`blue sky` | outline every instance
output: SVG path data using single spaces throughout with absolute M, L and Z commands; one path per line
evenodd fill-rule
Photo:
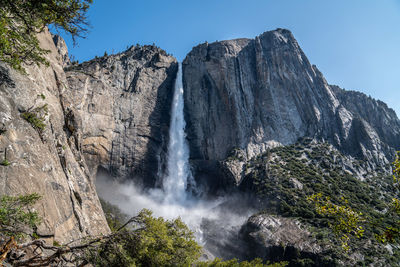
M 361 91 L 385 102 L 400 115 L 400 0 L 333 0 L 329 1 L 315 0 L 115 0 L 111 1 L 95 0 L 89 12 L 89 20 L 92 26 L 87 38 L 78 40 L 78 46 L 73 47 L 70 39 L 66 38 L 70 53 L 80 61 L 88 60 L 97 55 L 102 56 L 105 50 L 109 53 L 125 50 L 127 46 L 135 44 L 155 44 L 175 56 L 181 61 L 194 45 L 205 42 L 245 37 L 253 38 L 265 31 L 277 28 L 286 28 L 292 31 L 311 63 L 316 65 L 321 70 L 328 82 L 349 90 Z

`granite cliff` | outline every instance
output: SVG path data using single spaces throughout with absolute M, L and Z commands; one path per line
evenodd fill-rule
M 246 161 L 275 146 L 292 144 L 302 137 L 310 137 L 317 140 L 329 142 L 342 152 L 352 158 L 365 159 L 368 163 L 367 171 L 372 172 L 378 168 L 386 168 L 393 158 L 394 151 L 400 148 L 400 122 L 394 111 L 381 102 L 370 98 L 363 94 L 344 90 L 328 84 L 319 70 L 310 63 L 290 31 L 283 29 L 276 29 L 262 34 L 254 39 L 239 39 L 199 45 L 188 54 L 183 63 L 183 80 L 185 91 L 185 112 L 192 162 L 196 165 L 209 165 L 211 169 L 198 171 L 214 174 L 213 168 L 225 168 L 227 175 L 234 178 L 228 182 L 239 184 L 243 177 L 243 169 Z M 218 164 L 234 154 L 242 159 L 233 164 Z
M 397 260 L 393 253 L 376 242 L 372 235 L 354 245 L 354 251 L 346 255 L 337 252 L 326 222 L 319 221 L 318 216 L 306 200 L 307 196 L 320 192 L 340 204 L 340 197 L 348 199 L 352 206 L 362 211 L 370 218 L 378 218 L 392 195 L 390 183 L 391 166 L 396 150 L 400 150 L 400 121 L 393 110 L 384 103 L 358 92 L 348 91 L 327 83 L 321 72 L 310 63 L 290 31 L 281 29 L 263 33 L 254 39 L 240 39 L 201 44 L 193 48 L 183 62 L 183 81 L 185 92 L 185 116 L 192 163 L 198 183 L 212 192 L 236 187 L 257 198 L 252 207 L 262 211 L 249 218 L 240 231 L 241 245 L 248 254 L 241 255 L 244 259 L 258 257 L 270 260 L 288 260 L 291 266 L 320 266 L 353 265 L 360 262 L 376 264 L 391 264 Z
M 35 208 L 44 219 L 37 230 L 38 236 L 64 243 L 89 235 L 107 234 L 109 230 L 95 188 L 94 181 L 83 157 L 81 131 L 79 117 L 73 116 L 74 109 L 65 97 L 66 92 L 70 91 L 63 68 L 63 55 L 59 54 L 50 33 L 47 31 L 38 36 L 42 47 L 50 51 L 46 56 L 50 66 L 25 66 L 26 74 L 19 73 L 0 62 L 0 161 L 7 159 L 9 164 L 0 165 L 0 195 L 15 195 L 33 193 L 35 192 L 43 196 Z
M 323 263 L 335 265 L 337 259 L 350 265 L 364 260 L 369 251 L 379 247 L 381 255 L 388 251 L 369 240 L 359 251 L 344 260 L 326 240 L 334 236 L 327 234 L 327 222 L 314 221 L 316 215 L 305 200 L 307 196 L 322 190 L 327 194 L 348 196 L 356 207 L 373 216 L 383 212 L 385 198 L 390 199 L 388 176 L 395 151 L 400 149 L 400 122 L 394 111 L 385 104 L 361 93 L 344 90 L 327 82 L 316 66 L 310 64 L 294 37 L 288 30 L 278 29 L 261 34 L 254 39 L 239 39 L 199 45 L 189 53 L 183 63 L 183 78 L 185 105 L 186 131 L 190 147 L 190 158 L 197 183 L 212 192 L 229 189 L 243 191 L 256 200 L 253 208 L 264 212 L 253 216 L 241 227 L 219 231 L 209 225 L 210 247 L 217 251 L 226 232 L 233 236 L 225 250 L 226 256 L 238 252 L 243 260 L 258 256 L 270 260 L 289 260 L 295 265 L 298 260 L 310 260 L 317 265 Z M 172 97 L 178 66 L 176 59 L 155 46 L 133 46 L 121 53 L 99 57 L 81 64 L 71 63 L 68 56 L 68 50 L 63 39 L 47 32 L 39 36 L 42 47 L 51 51 L 47 56 L 50 66 L 26 66 L 27 74 L 22 75 L 0 62 L 0 161 L 6 159 L 9 164 L 0 165 L 0 194 L 14 195 L 36 192 L 44 196 L 36 208 L 45 219 L 38 230 L 39 235 L 62 242 L 88 235 L 94 235 L 109 232 L 95 189 L 95 176 L 104 173 L 122 181 L 131 180 L 149 187 L 156 187 L 165 168 Z M 372 262 L 380 261 L 377 256 Z
M 165 154 L 168 141 L 168 132 L 170 120 L 170 111 L 175 79 L 178 68 L 176 59 L 155 46 L 133 46 L 124 52 L 117 54 L 94 59 L 79 65 L 68 67 L 66 72 L 68 81 L 70 87 L 69 98 L 82 120 L 82 149 L 92 173 L 96 173 L 99 166 L 113 176 L 121 180 L 132 179 L 143 182 L 146 186 L 154 186 L 165 162 Z
M 37 232 L 39 236 L 63 243 L 88 235 L 107 234 L 109 230 L 95 189 L 95 176 L 100 172 L 121 180 L 130 179 L 142 182 L 147 186 L 154 186 L 163 167 L 168 137 L 171 104 L 175 79 L 178 66 L 176 59 L 154 46 L 133 46 L 121 53 L 94 59 L 79 65 L 70 62 L 66 45 L 62 38 L 47 31 L 39 35 L 42 48 L 50 51 L 46 56 L 49 66 L 25 65 L 26 73 L 19 73 L 1 62 L 0 69 L 0 162 L 0 195 L 11 195 L 26 194 L 35 192 L 43 196 L 36 208 L 44 220 Z

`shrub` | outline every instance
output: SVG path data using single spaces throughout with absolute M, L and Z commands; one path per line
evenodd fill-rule
M 153 217 L 151 211 L 144 209 L 138 215 L 134 217 L 135 227 L 131 229 L 125 229 L 117 233 L 113 239 L 100 245 L 94 249 L 87 249 L 85 256 L 85 260 L 97 266 L 189 266 L 195 262 L 200 255 L 201 247 L 195 242 L 193 233 L 189 229 L 179 218 L 174 220 L 168 220 Z
M 43 105 L 43 106 L 36 108 L 31 111 L 27 111 L 22 113 L 21 116 L 32 125 L 33 128 L 37 130 L 41 135 L 45 129 L 46 125 L 45 122 L 45 118 L 44 116 L 48 114 L 48 108 L 47 104 Z
M 6 159 L 4 159 L 0 164 L 0 165 L 5 166 L 9 166 L 10 164 L 10 162 Z

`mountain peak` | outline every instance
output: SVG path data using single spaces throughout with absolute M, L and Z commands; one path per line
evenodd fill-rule
M 400 148 L 400 124 L 396 115 L 386 106 L 372 99 L 367 99 L 361 95 L 341 90 L 329 85 L 317 68 L 311 65 L 291 32 L 285 28 L 265 32 L 254 39 L 238 45 L 240 39 L 215 43 L 204 51 L 204 57 L 192 51 L 185 60 L 184 68 L 185 102 L 192 157 L 195 159 L 224 160 L 234 148 L 243 150 L 248 158 L 256 156 L 273 146 L 294 144 L 299 138 L 308 137 L 325 141 L 333 145 L 344 154 L 369 162 L 372 169 L 378 166 L 385 166 L 392 160 L 395 150 Z

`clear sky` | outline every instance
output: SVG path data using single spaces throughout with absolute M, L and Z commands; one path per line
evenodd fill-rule
M 67 37 L 67 42 L 71 54 L 80 61 L 88 60 L 97 55 L 102 56 L 105 50 L 109 53 L 125 50 L 127 46 L 137 44 L 155 44 L 182 61 L 191 48 L 199 43 L 245 37 L 252 38 L 266 31 L 278 28 L 286 28 L 292 31 L 311 63 L 316 65 L 321 70 L 328 82 L 349 90 L 361 91 L 385 102 L 400 115 L 400 0 L 221 0 L 95 0 L 89 11 L 89 20 L 92 26 L 87 38 L 78 40 L 78 46 L 74 47 Z

